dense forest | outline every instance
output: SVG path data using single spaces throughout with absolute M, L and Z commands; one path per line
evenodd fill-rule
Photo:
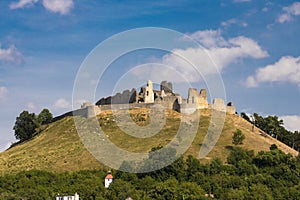
M 0 176 L 0 199 L 53 199 L 58 194 L 73 194 L 78 193 L 81 199 L 140 199 L 177 199 L 182 200 L 217 198 L 219 199 L 300 199 L 300 155 L 296 158 L 277 149 L 276 145 L 272 145 L 269 151 L 262 151 L 255 155 L 253 151 L 246 150 L 236 146 L 232 148 L 226 163 L 222 163 L 220 159 L 216 158 L 211 161 L 210 164 L 203 164 L 197 159 L 191 156 L 184 158 L 180 157 L 176 162 L 162 169 L 149 173 L 138 174 L 119 171 L 112 171 L 114 177 L 114 181 L 107 190 L 104 187 L 104 178 L 106 174 L 107 170 L 99 170 L 57 173 L 42 171 L 26 171 L 15 174 L 9 174 Z
M 295 131 L 293 132 L 286 129 L 285 129 L 283 120 L 279 119 L 278 116 L 271 116 L 263 117 L 255 113 L 250 117 L 245 113 L 243 112 L 242 111 L 241 116 L 242 117 L 271 136 L 291 147 L 299 152 L 300 150 L 300 133 L 299 131 Z

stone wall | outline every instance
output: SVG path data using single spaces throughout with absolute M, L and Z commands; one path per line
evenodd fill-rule
M 236 110 L 232 102 L 230 102 L 227 104 L 226 111 L 228 114 L 236 114 Z
M 226 112 L 228 114 L 236 114 L 236 110 L 235 107 L 234 107 L 232 102 L 229 102 L 226 107 L 225 104 L 224 99 L 220 98 L 216 98 L 213 100 L 212 109 L 214 109 L 218 111 Z
M 179 112 L 180 111 L 180 107 L 178 99 L 178 97 L 174 95 L 167 95 L 169 96 L 165 96 L 161 98 L 157 98 L 155 101 L 155 104 L 159 104 L 163 106 L 165 109 L 174 110 Z
M 157 98 L 161 98 L 161 99 L 166 96 L 173 95 L 174 95 L 172 91 L 172 83 L 166 81 L 162 81 L 160 87 L 161 90 L 159 91 L 153 89 L 153 85 L 152 81 L 149 80 L 146 87 L 142 87 L 139 92 L 134 87 L 131 91 L 127 90 L 123 91 L 122 93 L 118 93 L 113 96 L 105 97 L 107 98 L 101 98 L 98 102 L 97 100 L 96 105 L 102 105 L 119 104 L 123 104 L 142 103 L 154 103 Z
M 146 87 L 142 87 L 139 93 L 135 88 L 130 91 L 126 90 L 111 97 L 103 98 L 98 101 L 95 106 L 90 103 L 84 103 L 81 109 L 74 111 L 73 114 L 88 117 L 86 118 L 92 117 L 105 110 L 116 109 L 145 108 L 149 108 L 154 105 L 160 105 L 167 109 L 172 109 L 185 114 L 190 114 L 199 109 L 205 109 L 210 108 L 219 111 L 226 112 L 229 114 L 235 114 L 236 110 L 231 101 L 226 107 L 224 99 L 218 98 L 214 98 L 212 105 L 208 104 L 207 97 L 207 93 L 205 89 L 201 89 L 199 94 L 197 88 L 189 88 L 188 93 L 188 98 L 184 99 L 179 95 L 173 93 L 172 83 L 166 81 L 162 81 L 160 87 L 160 91 L 156 90 L 153 90 L 153 83 L 149 80 Z
M 188 93 L 188 97 L 189 98 L 180 100 L 180 112 L 184 113 L 189 114 L 193 112 L 198 109 L 205 109 L 209 107 L 208 103 L 205 89 L 201 89 L 199 94 L 198 91 L 196 88 L 189 88 Z
M 100 99 L 96 104 L 97 105 L 103 105 L 118 104 L 122 104 L 137 103 L 138 101 L 138 93 L 136 89 L 134 87 L 131 91 L 127 90 L 126 90 L 121 93 L 117 93 L 116 95 L 105 98 Z
M 86 102 L 82 104 L 81 108 L 73 111 L 72 114 L 74 116 L 81 116 L 87 118 L 95 117 L 97 115 L 101 112 L 101 108 L 100 107 L 89 102 Z
M 188 104 L 187 105 L 186 100 L 181 101 L 184 103 L 180 104 L 180 108 L 179 112 L 185 114 L 190 114 L 194 113 L 197 109 L 195 104 Z
M 226 112 L 226 108 L 225 104 L 224 99 L 220 98 L 217 98 L 213 99 L 212 109 L 216 110 L 217 111 Z

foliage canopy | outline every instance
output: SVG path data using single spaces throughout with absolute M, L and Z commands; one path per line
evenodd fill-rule
M 232 143 L 235 145 L 239 145 L 243 144 L 243 140 L 245 139 L 245 136 L 240 129 L 236 129 L 236 130 L 233 134 L 232 139 Z

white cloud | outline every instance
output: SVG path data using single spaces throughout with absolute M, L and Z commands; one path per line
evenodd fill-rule
M 71 108 L 71 104 L 66 100 L 63 98 L 58 99 L 54 104 L 54 107 L 57 108 Z
M 19 64 L 22 62 L 23 58 L 23 56 L 22 55 L 14 45 L 12 45 L 8 48 L 7 49 L 1 48 L 1 43 L 0 46 L 0 62 L 1 60 L 10 62 L 14 63 Z
M 0 88 L 0 101 L 2 99 L 3 100 L 6 96 L 8 92 L 8 89 L 6 87 L 2 86 Z
M 284 7 L 283 9 L 284 13 L 279 16 L 277 20 L 278 22 L 282 23 L 291 21 L 293 18 L 293 16 L 296 16 L 300 15 L 300 2 L 294 2 L 293 4 L 287 7 Z
M 280 116 L 279 119 L 282 119 L 284 123 L 284 127 L 290 131 L 300 131 L 300 116 L 294 115 L 289 115 L 285 116 Z
M 196 48 L 190 48 L 186 49 L 176 49 L 172 51 L 172 54 L 166 54 L 162 59 L 162 64 L 168 66 L 173 67 L 174 71 L 181 75 L 184 79 L 188 80 L 191 82 L 195 82 L 199 81 L 200 77 L 201 77 L 199 73 L 203 76 L 211 74 L 217 74 L 218 72 L 217 68 L 216 67 L 205 50 L 206 49 Z M 149 72 L 149 74 L 154 74 L 150 72 Z
M 263 58 L 268 56 L 267 52 L 262 50 L 260 46 L 253 40 L 252 39 L 241 36 L 239 37 L 233 38 L 228 41 L 230 45 L 229 47 L 225 47 L 219 48 L 220 47 L 208 49 L 210 50 L 209 51 L 216 64 L 219 66 L 220 70 L 232 63 L 236 63 L 238 59 L 249 58 Z
M 48 10 L 55 13 L 59 13 L 63 15 L 68 14 L 73 7 L 74 5 L 73 0 L 43 0 L 43 6 Z
M 198 31 L 189 35 L 191 38 L 197 41 L 202 45 L 207 48 L 214 47 L 221 47 L 228 46 L 228 42 L 221 36 L 221 30 L 205 30 L 203 31 Z
M 293 15 L 300 15 L 300 2 L 294 2 L 291 6 L 285 7 L 282 9 L 288 13 L 292 14 Z
M 287 22 L 292 20 L 292 16 L 289 14 L 286 13 L 281 15 L 278 17 L 278 22 L 282 23 Z
M 253 76 L 249 76 L 246 80 L 246 83 L 245 83 L 247 87 L 258 87 L 258 83 L 257 82 Z
M 203 79 L 206 75 L 214 75 L 220 73 L 226 67 L 233 63 L 237 63 L 246 58 L 260 59 L 268 56 L 268 53 L 261 48 L 253 39 L 242 36 L 232 38 L 227 40 L 222 37 L 220 30 L 206 30 L 202 31 L 198 31 L 187 36 L 183 39 L 191 38 L 200 43 L 204 47 L 200 47 L 181 49 L 176 49 L 172 50 L 172 53 L 166 54 L 160 59 L 154 62 L 162 65 L 155 66 L 148 66 L 147 72 L 146 74 L 144 69 L 135 70 L 134 74 L 138 77 L 144 74 L 149 75 L 148 79 L 155 80 L 159 77 L 164 79 L 160 80 L 171 80 L 174 82 L 180 82 L 187 80 L 190 82 L 196 82 Z M 164 71 L 164 73 L 157 73 L 158 68 L 160 71 Z M 174 74 L 179 75 L 174 81 Z
M 9 5 L 9 8 L 12 9 L 16 9 L 20 8 L 29 7 L 38 2 L 38 0 L 19 0 L 18 2 L 14 2 Z
M 73 0 L 43 0 L 42 3 L 42 4 L 46 10 L 56 13 L 59 13 L 63 15 L 68 14 L 73 7 L 74 7 L 74 3 Z M 30 7 L 32 6 L 40 0 L 19 0 L 18 2 L 14 2 L 9 5 L 9 8 L 12 9 L 17 9 L 26 7 Z
M 261 82 L 287 82 L 291 83 L 296 84 L 300 87 L 300 57 L 285 56 L 281 58 L 280 59 L 280 60 L 275 63 L 258 69 L 255 74 L 254 76 L 249 76 L 247 80 L 246 85 L 249 87 L 256 87 Z
M 226 40 L 222 37 L 220 31 L 210 30 L 203 31 L 199 31 L 190 35 L 190 37 L 196 40 L 206 48 L 198 48 L 176 49 L 172 51 L 172 54 L 167 54 L 163 57 L 161 62 L 165 65 L 172 66 L 175 70 L 177 72 L 183 76 L 188 80 L 192 82 L 199 81 L 199 72 L 204 76 L 212 74 L 216 74 L 220 72 L 227 66 L 233 63 L 236 63 L 241 60 L 245 58 L 252 58 L 257 59 L 267 57 L 268 53 L 261 48 L 255 41 L 249 38 L 242 36 L 237 37 Z M 198 72 L 194 67 L 190 64 L 193 64 L 200 71 Z
M 215 59 L 222 60 L 219 64 L 222 65 L 230 63 L 235 62 L 237 58 L 243 58 L 247 57 L 256 58 L 263 58 L 268 56 L 268 53 L 261 48 L 257 43 L 257 42 L 249 38 L 242 36 L 235 37 L 228 40 L 226 40 L 221 36 L 221 32 L 218 30 L 217 31 L 213 30 L 208 30 L 210 31 L 204 30 L 206 31 L 199 31 L 189 36 L 197 41 L 207 49 L 209 53 L 215 57 Z
M 248 25 L 247 23 L 237 19 L 233 18 L 226 21 L 224 21 L 220 24 L 224 27 L 228 27 L 234 24 L 236 24 L 243 27 L 247 27 Z

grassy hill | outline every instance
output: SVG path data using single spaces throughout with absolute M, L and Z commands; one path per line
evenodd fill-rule
M 29 141 L 17 145 L 0 154 L 0 174 L 19 172 L 17 171 L 35 169 L 59 172 L 66 171 L 74 171 L 88 169 L 98 169 L 106 167 L 97 161 L 84 147 L 76 131 L 74 123 L 73 117 L 65 117 L 44 127 L 42 132 Z M 99 122 L 107 137 L 116 145 L 131 152 L 148 152 L 154 147 L 167 145 L 173 139 L 177 132 L 180 123 L 181 115 L 174 111 L 168 111 L 166 123 L 163 129 L 153 137 L 144 139 L 131 136 L 123 133 L 117 125 L 111 111 L 106 111 L 97 116 Z M 269 150 L 270 144 L 275 144 L 283 151 L 297 156 L 298 152 L 269 136 L 257 128 L 252 132 L 252 125 L 242 118 L 236 115 L 227 115 L 222 133 L 216 145 L 204 160 L 203 158 L 200 162 L 208 162 L 211 158 L 218 157 L 225 162 L 232 146 L 232 133 L 238 128 L 245 134 L 246 138 L 242 146 L 248 149 L 252 149 L 256 152 L 263 150 Z M 209 125 L 210 117 L 210 110 L 200 110 L 201 117 L 197 134 L 192 144 L 184 155 L 191 155 L 198 157 L 199 151 Z M 131 117 L 138 125 L 143 126 L 147 125 L 150 121 L 149 114 L 149 110 L 144 108 L 130 110 Z

